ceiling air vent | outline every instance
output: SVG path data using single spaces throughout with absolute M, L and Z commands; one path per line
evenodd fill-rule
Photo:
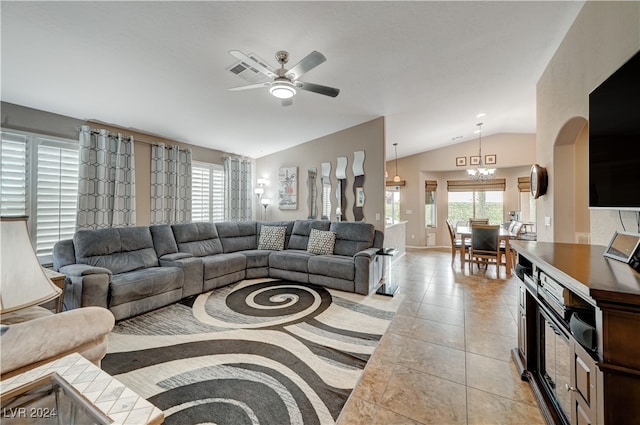
M 240 61 L 230 66 L 227 70 L 236 75 L 251 83 L 256 83 L 268 80 L 268 77 L 261 73 L 250 65 L 244 62 Z M 260 64 L 268 68 L 272 68 L 254 54 L 249 54 L 248 56 Z

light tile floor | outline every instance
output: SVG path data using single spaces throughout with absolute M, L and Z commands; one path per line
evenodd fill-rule
M 452 267 L 450 251 L 427 249 L 409 249 L 406 255 L 398 259 L 391 269 L 391 280 L 400 284 L 401 307 L 366 367 L 363 377 L 353 392 L 338 421 L 338 425 L 455 424 L 525 425 L 545 424 L 528 384 L 522 381 L 509 353 L 517 344 L 517 284 L 505 277 L 504 267 L 497 279 L 494 265 L 470 275 L 468 265 L 462 272 L 458 255 Z

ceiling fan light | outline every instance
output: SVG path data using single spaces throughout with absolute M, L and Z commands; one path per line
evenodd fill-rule
M 293 97 L 296 93 L 295 89 L 291 83 L 275 81 L 270 88 L 270 93 L 275 97 L 281 99 L 289 99 Z

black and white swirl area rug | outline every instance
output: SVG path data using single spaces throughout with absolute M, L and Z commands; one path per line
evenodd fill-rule
M 376 295 L 366 296 L 328 289 L 322 287 L 279 280 L 248 280 L 203 294 L 185 303 L 178 303 L 118 323 L 109 338 L 109 352 L 101 363 L 104 370 L 164 411 L 166 424 L 271 425 L 334 424 L 349 395 L 359 380 L 366 364 L 397 310 L 399 299 Z

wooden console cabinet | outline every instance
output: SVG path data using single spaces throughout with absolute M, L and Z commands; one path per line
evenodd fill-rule
M 515 278 L 519 280 L 518 331 L 518 347 L 512 351 L 513 358 L 520 370 L 523 379 L 529 381 L 548 424 L 586 424 L 625 425 L 640 424 L 640 274 L 624 263 L 603 257 L 605 246 L 539 242 L 516 241 L 512 244 L 518 254 L 517 262 L 526 272 Z M 568 365 L 561 365 L 558 370 L 569 370 L 569 376 L 557 378 L 557 383 L 568 382 L 563 385 L 548 385 L 546 376 L 549 362 L 544 353 L 555 345 L 549 343 L 554 334 L 546 329 L 544 319 L 554 315 L 541 293 L 538 279 L 551 279 L 565 288 L 593 311 L 596 336 L 596 348 L 592 350 L 581 345 L 570 328 L 556 334 L 561 335 L 556 363 L 568 361 Z M 545 346 L 545 328 L 547 333 Z

